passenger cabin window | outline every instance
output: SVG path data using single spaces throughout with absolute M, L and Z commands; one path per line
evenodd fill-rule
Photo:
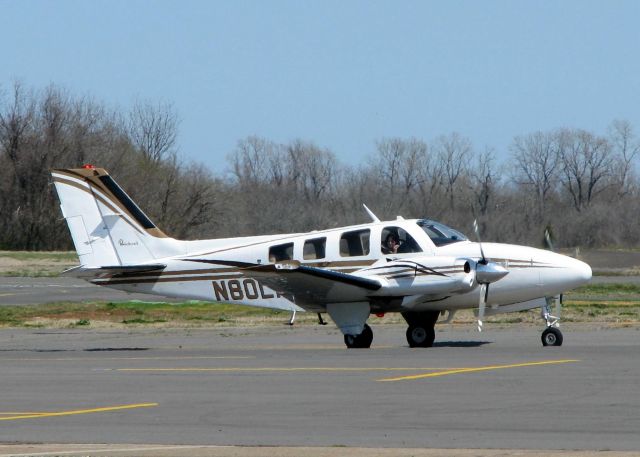
M 467 238 L 461 233 L 441 223 L 426 219 L 417 221 L 417 223 L 431 239 L 436 246 L 441 246 L 467 240 Z
M 386 227 L 382 230 L 381 237 L 381 250 L 382 254 L 390 254 L 413 253 L 422 252 L 422 250 L 416 241 L 403 229 L 399 227 Z
M 367 229 L 352 231 L 343 233 L 340 239 L 340 255 L 344 257 L 359 256 L 364 256 L 369 254 L 370 248 L 370 230 Z
M 293 257 L 293 243 L 288 243 L 280 245 L 272 246 L 269 250 L 269 262 L 272 263 L 278 262 L 284 260 L 291 260 Z
M 303 259 L 306 260 L 321 259 L 325 257 L 326 243 L 326 237 L 306 240 L 303 247 Z

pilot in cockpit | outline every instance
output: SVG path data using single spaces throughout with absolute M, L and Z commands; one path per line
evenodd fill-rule
M 381 248 L 383 254 L 393 254 L 397 253 L 400 246 L 399 238 L 397 234 L 392 232 L 387 235 L 383 244 Z

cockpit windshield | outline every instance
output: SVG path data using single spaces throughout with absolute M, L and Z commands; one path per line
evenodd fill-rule
M 467 238 L 461 233 L 441 223 L 426 219 L 417 221 L 417 223 L 430 238 L 433 242 L 438 247 L 453 243 L 467 240 Z

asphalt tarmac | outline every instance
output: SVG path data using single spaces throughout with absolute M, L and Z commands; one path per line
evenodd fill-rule
M 0 277 L 0 305 L 23 305 L 62 302 L 81 302 L 90 300 L 105 301 L 127 301 L 131 300 L 171 302 L 176 300 L 144 294 L 132 294 L 91 284 L 82 279 L 66 277 L 40 277 L 36 278 L 20 277 Z
M 109 443 L 128 449 L 136 445 L 322 446 L 343 451 L 345 447 L 382 448 L 584 450 L 640 451 L 640 328 L 589 328 L 575 324 L 564 327 L 565 345 L 543 349 L 538 328 L 512 325 L 504 328 L 489 323 L 484 333 L 447 325 L 438 328 L 436 348 L 409 349 L 404 338 L 404 326 L 374 326 L 374 344 L 370 350 L 346 350 L 339 332 L 330 326 L 201 329 L 85 330 L 0 329 L 0 443 Z
M 131 300 L 175 302 L 179 300 L 145 294 L 132 294 L 91 284 L 82 279 L 66 277 L 36 278 L 14 277 L 0 277 L 0 305 L 21 305 L 60 302 L 81 302 L 90 300 L 107 301 L 127 301 Z M 640 276 L 598 276 L 593 278 L 592 283 L 627 283 L 640 284 Z

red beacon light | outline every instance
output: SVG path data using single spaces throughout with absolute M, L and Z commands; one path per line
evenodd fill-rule
M 85 164 L 81 167 L 84 169 L 95 169 L 96 167 L 94 165 L 90 164 Z

